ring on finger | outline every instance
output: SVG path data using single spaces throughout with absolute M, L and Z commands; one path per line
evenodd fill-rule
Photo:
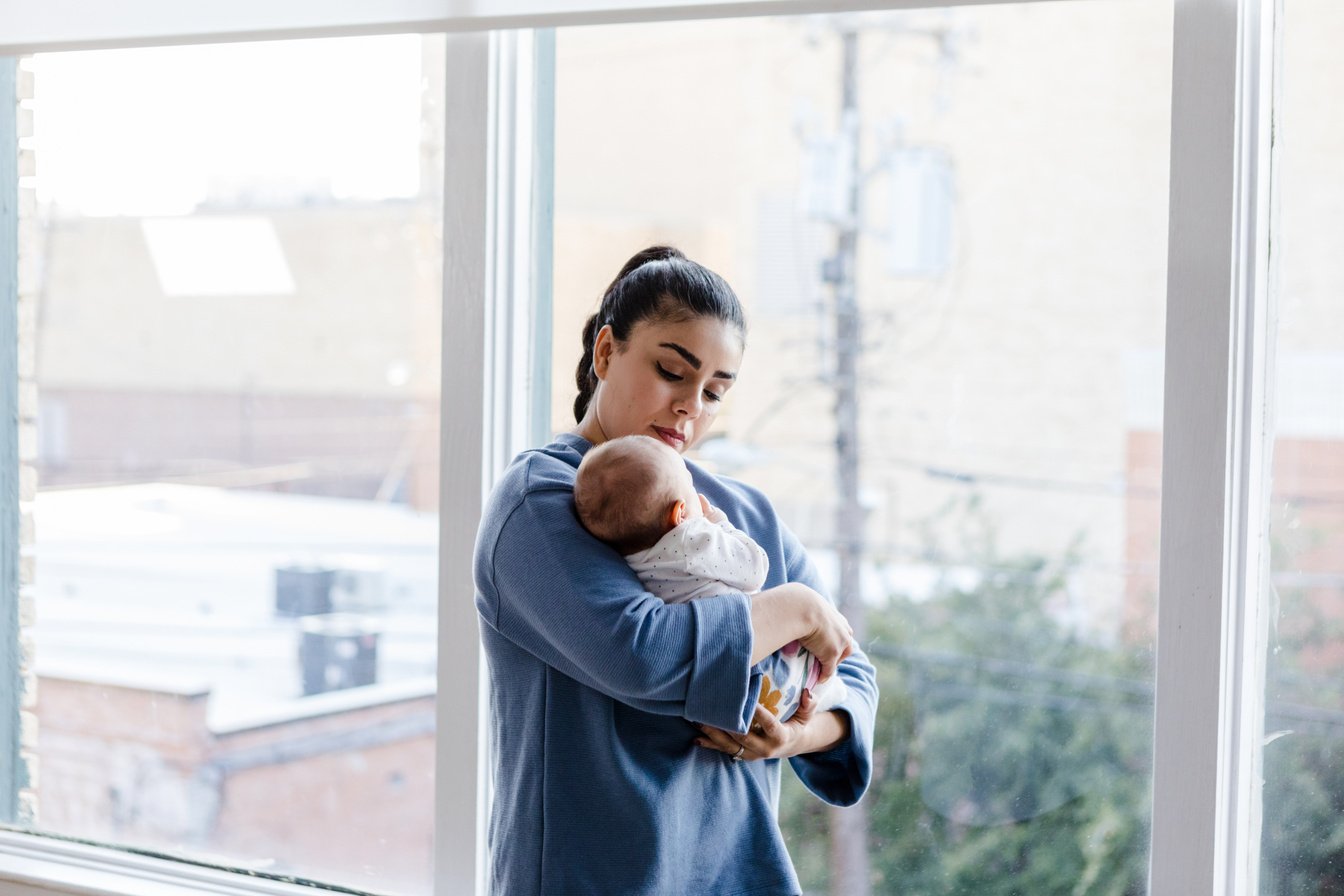
M 741 761 L 745 750 L 745 744 L 740 744 L 737 752 L 733 754 L 730 758 L 736 761 Z

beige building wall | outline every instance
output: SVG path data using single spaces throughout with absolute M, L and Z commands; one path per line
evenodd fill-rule
M 437 391 L 437 349 L 431 355 L 417 342 L 420 331 L 438 324 L 438 250 L 426 251 L 433 242 L 437 209 L 425 204 L 392 202 L 366 205 L 203 212 L 180 221 L 252 219 L 272 228 L 293 280 L 293 292 L 258 295 L 167 295 L 147 242 L 145 226 L 163 222 L 136 218 L 58 218 L 49 223 L 46 241 L 49 254 L 39 356 L 41 382 L 48 387 L 162 390 L 166 385 L 183 392 L 246 392 L 400 398 Z
M 362 497 L 401 496 L 423 510 L 437 505 L 439 356 L 442 267 L 441 191 L 444 36 L 428 34 L 420 42 L 423 69 L 420 140 L 420 194 L 412 199 L 363 202 L 337 201 L 306 183 L 211 181 L 211 197 L 192 214 L 178 218 L 78 217 L 45 207 L 40 241 L 48 262 L 32 271 L 43 301 L 35 356 L 44 395 L 38 444 L 49 486 L 186 477 L 209 484 L 271 487 Z
M 439 388 L 440 231 L 438 205 L 426 201 L 209 211 L 185 219 L 55 218 L 45 232 L 46 268 L 36 356 L 43 395 L 41 446 L 46 482 L 61 485 L 190 477 L 207 484 L 280 487 L 312 493 L 374 498 L 401 482 L 406 499 L 426 510 L 437 503 L 437 399 Z M 153 228 L 241 222 L 273 238 L 294 288 L 270 294 L 216 295 L 186 294 L 153 250 Z
M 1340 172 L 1344 149 L 1344 117 L 1329 111 L 1336 105 L 1344 82 L 1344 66 L 1337 51 L 1338 37 L 1344 30 L 1344 7 L 1329 0 L 1296 0 L 1285 5 L 1283 34 L 1284 64 L 1280 74 L 1282 128 L 1277 142 L 1280 201 L 1274 248 L 1280 252 L 1277 268 L 1279 291 L 1278 331 L 1280 354 L 1310 352 L 1344 353 L 1344 321 L 1339 298 L 1344 289 L 1344 253 L 1339 252 L 1340 235 L 1344 230 L 1344 173 Z M 1344 388 L 1337 387 L 1338 402 L 1344 403 Z M 1343 413 L 1335 404 L 1336 419 Z
M 861 437 L 871 545 L 879 561 L 920 563 L 914 529 L 952 498 L 977 493 L 999 532 L 999 551 L 1060 556 L 1079 535 L 1084 538 L 1075 590 L 1088 624 L 1112 636 L 1118 631 L 1124 588 L 1126 435 L 1131 425 L 1132 355 L 1160 353 L 1164 323 L 1171 18 L 1168 3 L 966 9 L 937 14 L 864 16 L 860 53 L 861 164 L 868 174 L 858 280 L 865 322 Z M 730 471 L 764 487 L 812 545 L 825 547 L 834 511 L 832 393 L 823 380 L 831 362 L 828 291 L 816 275 L 834 232 L 806 215 L 806 138 L 833 131 L 839 116 L 840 51 L 833 21 L 786 19 L 562 30 L 559 34 L 554 424 L 568 427 L 580 323 L 624 258 L 648 242 L 669 240 L 726 276 L 745 301 L 752 324 L 747 361 L 716 431 L 769 457 Z M 939 278 L 913 279 L 890 275 L 884 233 L 891 221 L 883 154 L 896 146 L 942 149 L 952 160 L 955 185 L 951 263 Z M 945 530 L 943 547 L 954 562 L 972 551 Z

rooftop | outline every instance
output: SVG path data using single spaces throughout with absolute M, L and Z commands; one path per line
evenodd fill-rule
M 169 484 L 143 484 L 41 492 L 35 506 L 38 621 L 34 632 L 38 675 L 187 695 L 209 692 L 208 723 L 216 732 L 321 711 L 331 702 L 407 699 L 406 686 L 417 694 L 432 693 L 436 647 L 438 517 L 387 503 Z M 299 661 L 300 619 L 276 613 L 276 570 L 283 567 L 344 569 L 335 609 L 355 613 L 378 637 L 378 685 L 339 696 L 303 696 Z

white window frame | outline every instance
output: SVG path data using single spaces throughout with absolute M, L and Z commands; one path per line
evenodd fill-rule
M 1258 886 L 1260 734 L 1263 714 L 1266 433 L 1268 149 L 1274 0 L 1175 0 L 1162 525 L 1150 890 L 1159 896 L 1250 895 Z M 507 458 L 536 435 L 528 395 L 549 395 L 532 355 L 548 338 L 532 301 L 548 287 L 531 254 L 536 152 L 532 35 L 487 29 L 998 3 L 1010 0 L 887 0 L 881 3 L 810 0 L 476 0 L 236 0 L 207 7 L 161 0 L 126 0 L 114 7 L 92 0 L 0 4 L 0 57 L 52 50 L 421 31 L 449 31 L 445 156 L 440 653 L 439 719 L 436 770 L 436 895 L 485 894 L 486 702 L 470 577 L 471 548 L 484 495 Z M 59 892 L 127 896 L 209 893 L 284 896 L 311 890 L 23 834 L 0 832 L 0 883 L 13 895 Z
M 1162 496 L 1150 887 L 1153 896 L 1256 893 L 1259 887 L 1261 762 L 1265 679 L 1268 446 L 1266 419 L 1268 324 L 1269 117 L 1272 111 L 1273 0 L 1177 0 L 1175 16 L 1164 403 Z

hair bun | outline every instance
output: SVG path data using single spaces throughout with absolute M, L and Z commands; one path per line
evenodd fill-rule
M 631 257 L 622 268 L 611 285 L 607 288 L 607 293 L 621 280 L 637 269 L 648 263 L 673 259 L 685 260 L 686 256 L 679 250 L 674 247 L 663 245 L 655 245 L 642 250 Z

